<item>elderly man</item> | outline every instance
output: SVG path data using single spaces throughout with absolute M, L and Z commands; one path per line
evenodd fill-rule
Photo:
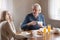
M 46 25 L 45 22 L 44 16 L 41 12 L 41 6 L 37 3 L 35 3 L 32 7 L 32 13 L 28 14 L 25 19 L 21 26 L 22 29 L 25 30 L 36 30 Z

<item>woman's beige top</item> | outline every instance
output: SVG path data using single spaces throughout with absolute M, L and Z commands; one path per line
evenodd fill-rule
M 6 40 L 4 39 L 8 40 L 10 40 L 8 39 L 14 36 L 16 32 L 13 22 L 9 23 L 7 21 L 3 21 L 5 22 L 2 22 L 1 33 L 1 34 L 3 38 L 1 39 L 3 39 Z

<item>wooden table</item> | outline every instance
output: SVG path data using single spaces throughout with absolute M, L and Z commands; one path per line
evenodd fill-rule
M 60 34 L 54 34 L 54 33 L 46 33 L 46 34 L 43 33 L 42 35 L 40 35 L 40 37 L 33 37 L 33 35 L 26 35 L 25 37 L 27 37 L 27 39 L 26 40 L 60 40 Z M 26 31 L 28 32 L 31 33 L 31 31 Z M 25 40 L 25 39 L 24 39 Z
M 45 33 L 47 34 L 44 34 L 39 37 L 33 37 L 31 34 L 30 37 L 29 36 L 28 40 L 60 40 L 60 34 L 53 34 L 49 33 L 51 34 Z

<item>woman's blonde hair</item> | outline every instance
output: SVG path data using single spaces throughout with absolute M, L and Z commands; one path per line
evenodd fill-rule
M 1 14 L 1 22 L 4 21 L 6 21 L 6 15 L 8 14 L 9 15 L 9 19 L 12 20 L 12 18 L 11 18 L 9 13 L 7 12 L 9 11 L 3 11 Z

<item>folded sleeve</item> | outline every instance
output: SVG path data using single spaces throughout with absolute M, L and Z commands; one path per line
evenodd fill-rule
M 22 24 L 21 27 L 23 30 L 27 30 L 28 28 L 27 24 L 29 19 L 28 20 L 29 16 L 26 16 L 25 19 Z
M 46 26 L 44 15 L 42 15 L 43 26 Z

